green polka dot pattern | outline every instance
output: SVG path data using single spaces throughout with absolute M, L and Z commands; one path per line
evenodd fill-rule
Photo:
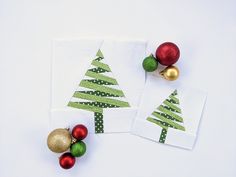
M 185 127 L 183 125 L 183 119 L 180 114 L 181 114 L 181 110 L 178 106 L 179 104 L 179 100 L 177 97 L 177 90 L 175 90 L 167 99 L 163 101 L 163 102 L 152 114 L 152 115 L 147 118 L 147 120 L 161 127 L 162 129 L 159 139 L 159 142 L 164 144 L 167 136 L 168 128 L 172 128 L 177 129 L 183 131 L 185 131 Z
M 97 79 L 87 80 L 86 79 L 83 81 L 86 81 L 100 85 L 112 85 L 112 83 L 105 81 Z
M 162 130 L 159 140 L 160 143 L 165 143 L 165 141 L 167 133 L 167 129 L 162 129 Z
M 103 62 L 104 57 L 100 49 L 97 53 L 96 57 L 91 64 L 92 68 L 88 70 L 85 74 L 87 78 L 82 80 L 79 85 L 78 89 L 74 93 L 72 98 L 81 99 L 84 101 L 69 101 L 68 106 L 75 108 L 82 109 L 94 112 L 95 133 L 104 133 L 103 108 L 104 109 L 109 108 L 130 107 L 129 103 L 125 101 L 119 100 L 116 98 L 120 97 L 125 97 L 123 92 L 119 89 L 117 89 L 118 85 L 117 81 L 113 78 L 104 74 L 107 72 L 112 72 L 109 66 Z M 117 87 L 108 87 L 112 85 Z M 79 89 L 83 86 L 83 90 Z
M 103 73 L 107 71 L 103 69 L 98 67 L 99 68 L 94 68 L 87 70 L 90 71 L 91 71 L 95 73 Z
M 81 93 L 85 93 L 93 95 L 99 95 L 105 97 L 119 97 L 119 96 L 112 94 L 100 91 L 78 91 Z
M 95 111 L 94 115 L 95 119 L 95 133 L 104 133 L 103 120 L 103 114 L 101 113 L 96 113 Z

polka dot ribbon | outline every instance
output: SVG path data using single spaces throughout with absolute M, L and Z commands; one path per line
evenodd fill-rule
M 175 90 L 167 99 L 163 101 L 163 102 L 152 114 L 152 115 L 147 118 L 147 120 L 161 127 L 162 129 L 159 140 L 160 143 L 165 143 L 166 138 L 168 130 L 168 128 L 172 128 L 177 129 L 183 131 L 185 131 L 185 129 L 183 125 L 183 119 L 181 116 L 181 110 L 178 106 L 179 104 L 179 100 L 177 97 L 177 90 Z
M 96 55 L 95 59 L 91 62 L 91 68 L 87 70 L 85 74 L 86 78 L 81 81 L 77 90 L 73 95 L 68 105 L 69 106 L 75 108 L 82 109 L 94 112 L 95 129 L 95 133 L 104 133 L 103 110 L 103 109 L 108 108 L 130 107 L 129 103 L 120 99 L 125 97 L 123 92 L 120 89 L 116 80 L 112 77 L 108 76 L 108 73 L 112 71 L 109 66 L 102 61 L 104 61 L 104 57 L 100 49 Z

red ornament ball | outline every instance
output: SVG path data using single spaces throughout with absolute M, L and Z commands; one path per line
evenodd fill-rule
M 75 126 L 72 130 L 72 135 L 75 139 L 80 140 L 82 140 L 86 137 L 88 133 L 88 129 L 83 125 L 81 124 L 79 124 Z
M 159 63 L 163 65 L 168 66 L 172 65 L 177 62 L 180 56 L 180 51 L 177 45 L 171 42 L 166 42 L 162 44 L 157 48 L 156 53 L 156 57 Z
M 61 167 L 65 169 L 69 169 L 73 167 L 75 163 L 76 160 L 74 156 L 72 156 L 72 154 L 68 152 L 63 154 L 62 154 L 59 159 L 59 163 Z

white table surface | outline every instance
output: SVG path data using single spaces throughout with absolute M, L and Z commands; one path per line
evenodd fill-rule
M 0 0 L 0 135 L 0 177 L 69 177 L 73 176 L 84 177 L 202 177 L 236 177 L 236 102 L 236 69 L 236 1 L 227 0 L 223 1 L 203 0 L 194 1 L 182 0 L 177 1 L 137 0 L 88 0 L 84 1 L 80 0 Z M 46 142 L 49 124 L 49 118 L 48 114 L 50 95 L 50 72 L 51 38 L 75 38 L 80 36 L 101 37 L 101 36 L 138 38 L 149 40 L 157 45 L 165 41 L 174 41 L 181 47 L 181 58 L 177 65 L 180 67 L 183 81 L 194 87 L 202 88 L 208 92 L 208 97 L 201 123 L 197 142 L 192 152 L 156 143 L 127 134 L 103 135 L 89 136 L 87 140 L 88 151 L 86 156 L 80 159 L 73 169 L 68 171 L 60 169 L 57 160 L 57 156 L 47 149 Z

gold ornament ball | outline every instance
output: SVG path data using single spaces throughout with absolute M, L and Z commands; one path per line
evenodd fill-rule
M 48 135 L 47 142 L 48 148 L 53 152 L 57 153 L 61 153 L 67 151 L 70 147 L 72 140 L 72 138 L 68 130 L 67 129 L 59 128 L 54 130 Z
M 162 71 L 160 73 L 164 78 L 170 81 L 172 81 L 176 80 L 179 76 L 179 71 L 177 67 L 173 66 L 169 66 L 167 67 Z

